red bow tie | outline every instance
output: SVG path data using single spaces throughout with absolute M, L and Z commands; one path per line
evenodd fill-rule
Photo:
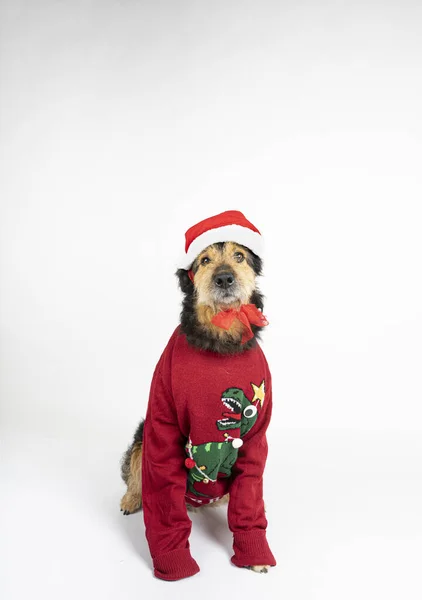
M 240 307 L 240 309 L 233 309 L 223 310 L 217 313 L 211 320 L 213 324 L 226 330 L 230 328 L 233 322 L 237 318 L 244 326 L 244 330 L 242 336 L 241 343 L 243 344 L 254 336 L 253 332 L 251 328 L 251 324 L 262 327 L 269 324 L 267 319 L 257 307 L 253 304 L 245 304 Z

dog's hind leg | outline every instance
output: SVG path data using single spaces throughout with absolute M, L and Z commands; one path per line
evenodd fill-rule
M 142 451 L 142 442 L 135 442 L 128 450 L 124 458 L 124 461 L 122 467 L 122 475 L 128 487 L 127 491 L 121 500 L 120 508 L 124 515 L 127 515 L 135 512 L 141 508 L 142 504 L 141 485 Z
M 121 465 L 121 475 L 128 488 L 126 493 L 123 497 L 120 504 L 121 510 L 125 515 L 133 513 L 140 509 L 142 505 L 141 488 L 142 450 L 144 423 L 142 419 L 135 432 L 132 443 L 128 448 L 122 458 Z

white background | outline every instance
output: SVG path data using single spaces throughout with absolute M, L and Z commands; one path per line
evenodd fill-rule
M 4 1 L 0 2 L 1 284 L 1 477 L 0 594 L 2 599 L 139 598 L 152 594 L 158 600 L 172 594 L 205 598 L 244 596 L 311 600 L 421 598 L 420 561 L 422 554 L 422 285 L 421 280 L 422 4 L 408 1 L 363 2 L 129 1 Z M 267 298 L 264 310 L 270 321 L 263 344 L 274 378 L 274 417 L 269 431 L 270 453 L 265 480 L 270 542 L 279 565 L 264 577 L 230 565 L 230 538 L 222 508 L 193 515 L 192 551 L 202 569 L 196 577 L 172 584 L 153 579 L 141 514 L 124 518 L 118 510 L 123 485 L 119 478 L 119 460 L 146 405 L 153 367 L 178 320 L 181 299 L 174 272 L 186 228 L 203 218 L 227 209 L 239 209 L 262 230 L 266 241 L 265 276 L 260 284 Z

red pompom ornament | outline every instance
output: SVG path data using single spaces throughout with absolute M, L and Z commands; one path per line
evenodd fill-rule
M 189 469 L 191 469 L 195 467 L 196 465 L 195 461 L 192 458 L 188 457 L 185 461 L 185 466 Z

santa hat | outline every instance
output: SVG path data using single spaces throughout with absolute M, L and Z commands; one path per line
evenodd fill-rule
M 185 253 L 183 257 L 180 261 L 180 268 L 189 269 L 198 254 L 204 249 L 213 243 L 231 241 L 247 247 L 257 255 L 261 257 L 263 252 L 263 242 L 262 237 L 259 231 L 240 211 L 234 210 L 229 210 L 203 220 L 189 228 L 185 234 Z

